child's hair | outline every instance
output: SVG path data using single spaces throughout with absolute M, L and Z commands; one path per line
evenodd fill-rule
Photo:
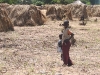
M 62 34 L 59 34 L 59 39 L 62 39 Z

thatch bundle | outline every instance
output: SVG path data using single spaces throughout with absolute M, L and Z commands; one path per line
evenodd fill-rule
M 73 5 L 69 4 L 65 6 L 62 6 L 63 10 L 63 15 L 65 19 L 69 20 L 73 20 L 72 17 L 72 6 Z
M 67 10 L 67 11 L 71 11 L 72 15 L 72 17 L 74 17 L 78 18 L 83 15 L 84 15 L 85 19 L 88 19 L 88 17 L 100 17 L 100 5 L 92 5 L 78 4 L 73 3 L 66 5 L 66 7 L 65 6 L 61 8 L 66 8 Z M 70 9 L 71 9 L 72 10 L 70 10 Z
M 73 17 L 79 18 L 83 15 L 86 17 L 84 18 L 88 18 L 88 17 L 86 9 L 86 5 L 82 4 L 84 5 L 80 5 L 74 4 L 72 5 L 72 9 L 71 9 Z
M 46 16 L 47 15 L 56 14 L 56 10 L 55 6 L 51 6 L 47 8 Z
M 87 7 L 87 5 L 83 4 L 79 5 L 81 4 L 70 3 L 72 4 L 64 5 L 57 5 L 59 6 L 55 5 L 50 5 L 52 6 L 49 5 L 47 9 L 46 15 L 53 20 L 54 19 L 61 20 L 65 19 L 69 20 L 73 20 L 73 17 L 80 18 L 80 16 L 84 15 L 86 19 L 88 18 Z
M 100 17 L 100 5 L 89 5 L 85 8 L 87 9 L 87 14 L 91 17 Z
M 10 14 L 13 9 L 15 5 L 8 5 L 10 6 L 6 7 L 6 10 L 8 14 L 9 16 Z
M 8 16 L 7 13 L 4 9 L 0 8 L 0 32 L 5 31 L 14 31 L 14 28 L 12 22 L 11 24 L 11 20 Z
M 41 12 L 40 10 L 35 7 L 37 6 L 29 5 L 13 5 L 15 6 L 10 6 L 7 8 L 9 15 L 10 19 L 11 17 L 12 23 L 16 26 L 24 26 L 25 25 L 30 26 L 41 25 L 45 22 L 46 18 Z M 10 13 L 9 11 L 10 8 Z
M 34 20 L 36 24 L 40 25 L 44 24 L 44 23 L 46 20 L 46 16 L 43 14 L 42 13 L 40 10 L 35 7 L 36 6 L 31 5 L 28 11 L 29 11 L 29 15 L 32 17 L 30 18 Z
M 84 18 L 87 19 L 88 19 L 88 16 L 86 8 L 88 6 L 86 5 L 83 6 L 83 10 L 82 13 L 83 11 L 82 15 L 84 15 Z
M 51 19 L 53 20 L 56 19 L 56 10 L 55 6 L 48 6 L 47 9 L 46 16 Z
M 46 15 L 53 20 L 53 19 L 60 20 L 67 19 L 72 20 L 71 13 L 70 11 L 67 11 L 65 4 L 63 7 L 62 5 L 58 6 L 57 5 L 55 6 L 49 6 L 47 9 Z M 66 19 L 66 17 L 67 17 L 67 18 Z M 71 17 L 71 18 L 70 19 L 70 17 Z
M 49 4 L 49 8 L 48 6 L 46 14 L 49 18 L 53 19 L 52 18 L 54 19 L 61 20 L 67 19 L 68 20 L 73 20 L 73 17 L 79 18 L 81 15 L 85 15 L 86 19 L 88 16 L 87 15 L 86 8 L 85 4 L 81 5 L 72 3 L 73 4 L 61 5 L 52 5 L 50 6 Z
M 12 21 L 13 24 L 19 26 L 29 25 L 31 26 L 40 25 L 44 24 L 44 23 L 46 20 L 46 16 L 51 19 L 54 20 L 54 19 L 59 20 L 65 20 L 65 19 L 69 20 L 73 20 L 73 17 L 78 18 L 80 18 L 80 16 L 84 15 L 85 19 L 88 19 L 88 16 L 99 17 L 100 15 L 100 8 L 99 8 L 100 6 L 98 5 L 87 5 L 80 3 L 82 4 L 72 3 L 71 4 L 63 5 L 47 5 L 39 7 L 38 7 L 31 5 L 14 5 L 4 4 L 0 4 L 0 7 L 8 9 L 7 10 L 7 12 Z M 44 10 L 45 8 L 45 12 Z
M 5 8 L 9 6 L 9 4 L 5 3 L 0 3 L 0 7 L 3 8 Z
M 64 10 L 60 7 L 56 9 L 56 15 L 58 20 L 62 20 L 63 18 L 64 11 L 62 11 Z

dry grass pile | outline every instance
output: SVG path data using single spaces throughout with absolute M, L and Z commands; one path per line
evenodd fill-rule
M 0 7 L 3 8 L 7 8 L 9 5 L 10 4 L 4 3 L 0 3 Z
M 47 5 L 39 7 L 31 5 L 14 5 L 4 4 L 0 4 L 0 7 L 6 8 L 7 10 L 8 15 L 11 19 L 13 24 L 16 26 L 33 26 L 40 25 L 44 24 L 44 23 L 46 20 L 48 18 L 52 20 L 65 20 L 65 19 L 69 20 L 73 20 L 74 16 L 76 18 L 80 18 L 80 16 L 84 15 L 86 20 L 87 18 L 88 20 L 88 16 L 92 16 L 95 17 L 95 16 L 97 17 L 98 16 L 99 18 L 100 14 L 100 8 L 99 8 L 100 6 L 98 5 L 87 5 L 83 4 L 79 5 L 80 4 L 76 4 L 70 3 L 72 4 L 64 5 Z M 45 8 L 45 13 L 44 11 Z M 43 10 L 42 12 L 40 11 Z
M 55 5 L 50 5 L 52 6 L 49 5 L 47 9 L 46 15 L 50 18 L 53 19 L 62 20 L 66 19 L 69 20 L 73 20 L 73 17 L 79 18 L 80 16 L 85 15 L 85 18 L 89 18 L 88 17 L 86 9 L 87 5 L 83 4 L 81 5 L 75 4 L 71 3 L 73 4 L 63 5 L 57 5 L 59 6 Z
M 88 5 L 82 4 L 81 5 L 72 3 L 71 4 L 65 5 L 52 5 L 50 6 L 49 4 L 46 15 L 50 17 L 49 18 L 53 19 L 62 20 L 66 19 L 69 20 L 73 20 L 73 17 L 78 18 L 80 18 L 80 16 L 84 15 L 86 19 L 88 18 L 87 9 L 86 10 L 87 6 Z
M 7 8 L 10 19 L 11 17 L 12 23 L 16 26 L 25 26 L 23 25 L 30 26 L 40 25 L 44 24 L 44 23 L 46 19 L 46 17 L 42 14 L 40 10 L 35 7 L 37 6 L 29 5 L 12 5 Z M 9 10 L 10 10 L 10 11 L 9 12 Z
M 64 5 L 49 5 L 44 7 L 48 7 L 47 8 L 46 16 L 47 15 L 49 19 L 50 17 L 53 21 L 54 19 L 61 20 L 65 19 L 72 20 L 74 19 L 72 18 L 80 18 L 83 14 L 84 16 L 85 17 L 83 18 L 88 19 L 88 17 L 100 17 L 100 5 L 90 5 L 80 4 L 70 3 L 72 4 Z
M 51 19 L 54 20 L 56 17 L 56 10 L 55 6 L 49 6 L 47 9 L 46 16 Z
M 30 16 L 32 17 L 30 18 L 34 20 L 36 24 L 40 25 L 44 24 L 44 23 L 46 20 L 46 16 L 43 14 L 42 13 L 39 9 L 36 8 L 36 6 L 31 5 L 28 11 Z
M 12 22 L 11 24 L 11 20 L 8 16 L 7 13 L 4 9 L 0 8 L 0 32 L 5 31 L 11 31 L 9 30 L 14 31 L 14 28 Z
M 27 12 L 29 8 L 29 5 L 24 5 L 26 6 L 20 5 L 13 5 L 15 6 L 11 6 L 6 9 L 10 9 L 11 7 L 11 10 L 9 14 L 9 16 L 11 19 L 13 24 L 17 26 L 20 26 L 25 25 L 26 21 L 25 23 L 25 20 L 28 19 L 28 15 L 26 14 L 29 12 Z
M 6 10 L 8 14 L 9 16 L 10 14 L 13 9 L 15 5 L 8 5 L 10 6 L 6 7 Z
M 67 19 L 72 20 L 72 16 L 70 11 L 67 11 L 66 6 L 64 5 L 50 5 L 52 6 L 49 5 L 47 9 L 46 15 L 49 16 L 47 17 L 52 19 L 50 20 L 54 20 L 54 19 L 58 20 L 62 20 Z
M 63 9 L 60 7 L 56 9 L 56 15 L 58 20 L 62 20 L 63 18 Z M 61 13 L 61 11 L 62 11 L 62 12 Z
M 73 5 L 69 4 L 65 6 L 62 6 L 62 7 L 64 10 L 64 15 L 65 19 L 69 20 L 73 20 L 72 15 L 72 6 Z
M 48 4 L 47 9 L 46 15 L 56 14 L 56 5 L 49 5 Z
M 83 14 L 87 20 L 88 17 L 86 9 L 87 6 L 83 4 L 84 5 L 71 4 L 70 3 L 71 8 L 72 16 L 78 18 L 80 18 Z
M 87 9 L 88 16 L 93 17 L 100 17 L 100 5 L 88 5 L 86 9 Z
M 86 9 L 87 5 L 84 5 L 83 10 L 83 14 L 85 19 L 88 19 L 88 15 Z
M 88 17 L 100 17 L 100 5 L 90 5 L 80 4 L 82 5 L 75 4 L 71 3 L 73 4 L 68 4 L 67 6 L 67 10 L 70 10 L 71 7 L 72 17 L 80 18 L 79 17 L 83 15 L 84 15 L 85 19 L 88 19 Z

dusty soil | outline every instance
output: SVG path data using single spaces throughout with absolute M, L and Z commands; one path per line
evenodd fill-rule
M 79 21 L 77 19 L 73 21 L 70 21 L 70 26 L 71 26 L 70 30 L 75 34 L 75 38 L 77 41 L 75 45 L 73 46 L 71 46 L 70 52 L 70 56 L 74 64 L 73 66 L 69 67 L 68 66 L 64 67 L 62 65 L 63 63 L 60 58 L 60 53 L 57 53 L 57 48 L 58 36 L 61 32 L 62 26 L 59 26 L 60 23 L 62 23 L 62 21 L 48 21 L 44 24 L 46 25 L 31 27 L 19 27 L 15 26 L 15 31 L 13 32 L 0 32 L 0 75 L 100 75 L 100 19 L 99 17 L 98 22 L 93 22 L 94 18 L 90 18 L 91 20 L 92 21 L 88 21 L 86 26 L 83 26 L 79 25 Z

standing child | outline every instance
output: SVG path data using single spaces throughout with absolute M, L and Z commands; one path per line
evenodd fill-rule
M 64 27 L 62 38 L 62 46 L 63 58 L 63 62 L 64 62 L 63 66 L 69 65 L 68 66 L 74 65 L 73 64 L 70 58 L 69 53 L 70 47 L 71 45 L 70 40 L 74 35 L 71 31 L 70 33 L 68 26 L 69 28 L 69 21 L 65 20 L 67 21 L 64 21 L 63 25 Z
M 61 60 L 63 60 L 63 56 L 62 49 L 62 34 L 59 34 L 59 39 L 57 47 L 57 52 L 61 52 Z

